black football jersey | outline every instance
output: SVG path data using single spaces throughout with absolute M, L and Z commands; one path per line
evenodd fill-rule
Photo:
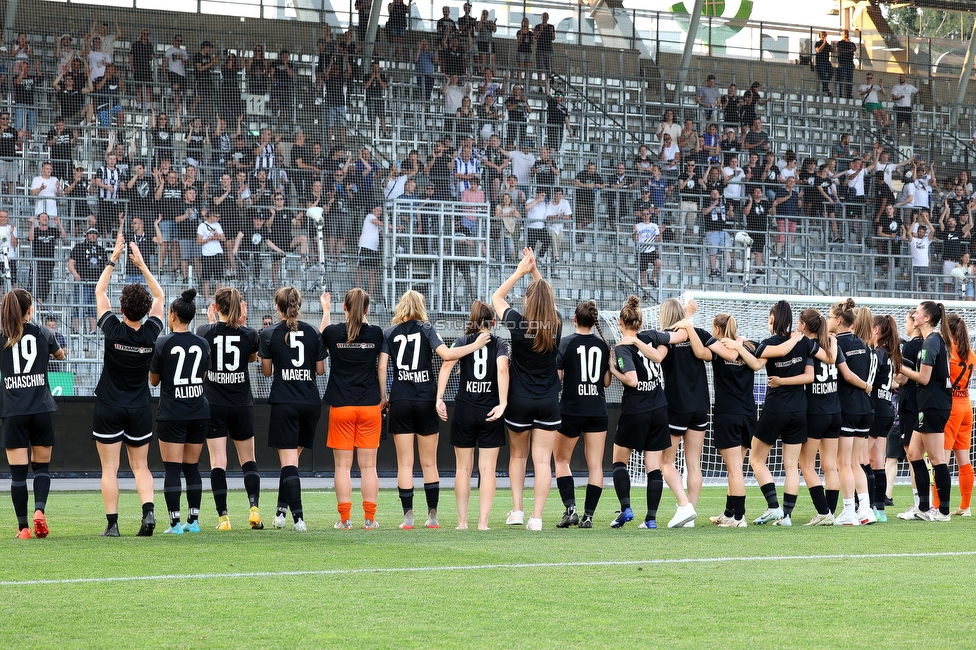
M 768 359 L 765 366 L 768 376 L 785 377 L 793 377 L 803 375 L 807 365 L 813 365 L 813 356 L 819 348 L 819 344 L 812 339 L 801 337 L 788 354 L 782 357 Z M 775 388 L 767 388 L 763 409 L 773 413 L 782 413 L 805 412 L 807 407 L 804 386 L 782 386 Z M 788 341 L 790 337 L 776 335 L 763 340 L 757 348 L 756 356 L 760 357 L 766 347 L 775 346 Z
M 563 371 L 563 386 L 560 409 L 561 414 L 565 415 L 589 417 L 607 417 L 604 379 L 608 370 L 610 359 L 609 348 L 604 340 L 595 335 L 574 333 L 561 341 L 557 363 L 557 367 Z
M 253 402 L 248 364 L 250 357 L 258 351 L 259 343 L 257 330 L 246 327 L 232 328 L 221 322 L 200 326 L 196 333 L 209 343 L 209 369 L 204 384 L 206 396 L 210 404 L 224 406 L 252 406 Z
M 0 334 L 0 372 L 2 372 L 2 390 L 0 390 L 0 418 L 52 412 L 58 410 L 53 398 L 47 381 L 48 363 L 51 354 L 58 351 L 60 347 L 52 331 L 31 323 L 25 323 L 21 338 L 14 344 L 7 348 L 8 337 Z
M 814 382 L 805 386 L 807 401 L 807 413 L 811 415 L 824 415 L 840 413 L 841 409 L 840 399 L 838 393 L 838 372 L 837 365 L 846 361 L 843 351 L 837 346 L 835 364 L 828 364 L 818 359 L 814 358 Z
M 636 387 L 624 386 L 621 402 L 621 413 L 627 415 L 647 412 L 668 406 L 663 386 L 664 378 L 660 365 L 645 357 L 636 346 L 624 346 L 618 345 L 613 348 L 618 371 L 625 374 L 630 371 L 636 371 L 638 382 Z M 668 344 L 670 337 L 668 333 L 649 330 L 636 335 L 641 341 L 654 347 Z
M 160 376 L 160 398 L 157 420 L 192 420 L 209 419 L 210 415 L 209 405 L 204 392 L 204 377 L 209 367 L 209 345 L 206 340 L 189 331 L 171 333 L 159 338 L 152 356 L 149 371 Z
M 898 388 L 898 404 L 899 412 L 918 414 L 918 401 L 917 397 L 918 383 L 910 379 Z M 902 365 L 916 371 L 919 369 L 918 360 L 920 356 L 923 341 L 921 337 L 916 337 L 902 344 Z
M 661 363 L 665 376 L 665 392 L 670 413 L 695 413 L 709 410 L 709 396 L 705 362 L 696 357 L 689 341 L 670 345 L 669 353 Z M 695 328 L 700 341 L 704 344 L 711 338 L 710 333 L 700 328 Z
M 284 321 L 282 321 L 261 331 L 259 343 L 259 358 L 271 360 L 273 369 L 269 403 L 318 404 L 320 399 L 316 378 L 316 367 L 318 361 L 324 360 L 326 352 L 318 331 L 307 323 L 299 321 L 297 331 L 289 331 Z
M 892 384 L 894 374 L 889 356 L 885 350 L 879 347 L 872 350 L 877 358 L 876 370 L 872 387 L 871 401 L 874 409 L 875 417 L 894 417 L 894 411 L 892 401 Z
M 499 392 L 497 379 L 498 359 L 509 356 L 508 342 L 492 334 L 488 344 L 461 358 L 457 363 L 459 371 L 459 385 L 454 401 L 486 409 L 499 405 Z M 479 337 L 480 333 L 472 333 L 461 337 L 456 340 L 453 347 L 462 347 L 473 342 Z
M 529 323 L 522 314 L 510 307 L 503 315 L 504 324 L 511 334 L 511 389 L 513 394 L 538 399 L 559 397 L 560 385 L 557 372 L 557 360 L 561 337 L 561 324 L 556 326 L 554 346 L 550 353 L 537 353 L 533 348 L 534 335 L 527 334 Z
M 926 385 L 918 385 L 917 395 L 919 411 L 930 410 L 950 411 L 952 406 L 952 390 L 950 374 L 950 352 L 940 334 L 936 331 L 928 335 L 923 342 L 919 359 L 919 370 L 922 365 L 930 365 L 932 369 L 929 381 Z
M 109 405 L 125 408 L 150 407 L 150 393 L 148 381 L 149 367 L 155 344 L 163 328 L 161 320 L 156 317 L 149 317 L 138 330 L 133 330 L 109 310 L 97 322 L 105 337 L 103 368 L 95 392 L 99 400 Z
M 434 401 L 436 397 L 436 378 L 433 358 L 434 350 L 445 344 L 431 324 L 413 320 L 401 323 L 384 330 L 384 339 L 381 351 L 389 355 L 392 363 L 387 365 L 392 369 L 392 383 L 389 394 L 389 401 L 409 400 L 414 401 Z
M 713 355 L 712 363 L 714 396 L 714 412 L 729 415 L 749 415 L 754 417 L 758 414 L 754 391 L 755 372 L 739 358 L 733 361 L 728 361 L 717 355 Z M 710 346 L 717 341 L 711 337 L 702 340 L 706 346 Z M 755 350 L 756 343 L 750 342 Z
M 877 360 L 861 339 L 850 332 L 845 332 L 837 335 L 837 349 L 843 352 L 848 368 L 861 379 L 870 384 L 873 380 L 872 372 Z M 841 376 L 838 386 L 838 392 L 842 412 L 851 415 L 861 415 L 872 412 L 871 399 L 864 390 L 846 381 Z
M 380 403 L 380 389 L 377 374 L 377 363 L 384 342 L 383 330 L 378 326 L 363 324 L 357 337 L 351 342 L 347 341 L 346 322 L 327 326 L 321 337 L 330 359 L 330 368 L 329 379 L 324 398 L 326 403 L 332 406 L 372 406 Z

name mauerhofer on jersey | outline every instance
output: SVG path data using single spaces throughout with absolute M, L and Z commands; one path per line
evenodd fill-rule
M 211 382 L 216 384 L 227 385 L 244 384 L 247 380 L 247 376 L 246 371 L 236 372 L 230 372 L 208 371 L 207 378 Z

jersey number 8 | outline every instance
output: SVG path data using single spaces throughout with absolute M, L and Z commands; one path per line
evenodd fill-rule
M 488 347 L 481 347 L 473 353 L 473 371 L 475 379 L 480 381 L 486 378 L 488 367 Z

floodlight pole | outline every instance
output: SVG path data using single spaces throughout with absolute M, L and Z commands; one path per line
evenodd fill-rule
M 696 38 L 697 33 L 704 5 L 704 0 L 695 0 L 693 8 L 690 13 L 690 19 L 686 41 L 680 62 L 674 95 L 674 104 L 680 104 L 683 88 L 687 79 Z
M 972 68 L 974 52 L 976 54 L 976 25 L 975 23 L 969 44 L 962 67 L 956 93 L 955 104 L 953 108 L 953 112 L 956 116 L 964 101 Z
M 365 37 L 365 42 L 362 68 L 368 71 L 373 58 L 373 54 L 376 42 L 376 38 L 378 30 L 378 25 L 382 7 L 382 0 L 372 0 L 371 9 Z

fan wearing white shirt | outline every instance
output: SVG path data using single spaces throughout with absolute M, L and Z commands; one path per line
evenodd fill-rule
M 52 175 L 53 169 L 53 165 L 49 161 L 42 164 L 42 171 L 40 176 L 36 176 L 32 181 L 30 188 L 30 194 L 38 199 L 35 203 L 35 216 L 43 212 L 48 214 L 51 218 L 57 216 L 57 204 L 56 197 L 62 195 L 59 179 Z
M 183 38 L 181 34 L 174 35 L 174 44 L 164 52 L 164 58 L 166 61 L 166 77 L 174 92 L 174 105 L 179 108 L 181 105 L 181 98 L 180 94 L 182 86 L 186 79 L 186 73 L 185 64 L 190 60 L 186 50 L 182 49 Z
M 196 234 L 197 243 L 201 246 L 202 276 L 205 301 L 209 304 L 212 298 L 210 291 L 212 281 L 217 289 L 224 276 L 226 269 L 226 260 L 221 242 L 227 241 L 225 235 L 219 222 L 220 216 L 216 211 L 209 211 L 206 217 L 206 221 L 199 223 Z
M 572 207 L 564 197 L 563 189 L 559 188 L 555 188 L 553 192 L 553 197 L 546 208 L 546 218 L 551 235 L 553 251 L 553 259 L 558 261 L 560 246 L 564 236 L 563 228 L 564 229 L 565 222 L 571 220 L 573 213 Z
M 928 292 L 928 275 L 930 271 L 930 262 L 929 251 L 931 243 L 938 240 L 934 238 L 931 225 L 924 211 L 912 229 L 908 229 L 909 246 L 912 260 L 913 284 L 919 292 Z
M 909 133 L 912 127 L 912 97 L 920 91 L 912 84 L 906 82 L 906 75 L 900 73 L 898 83 L 891 90 L 891 98 L 894 102 L 894 110 L 896 122 L 896 128 L 900 133 L 903 125 L 904 125 Z
M 879 127 L 886 132 L 888 125 L 888 117 L 881 103 L 881 99 L 886 93 L 883 82 L 879 77 L 878 84 L 874 84 L 874 74 L 868 73 L 866 77 L 866 83 L 859 86 L 858 92 L 863 101 L 863 107 L 865 111 L 871 113 L 874 117 Z
M 724 193 L 724 198 L 738 202 L 744 198 L 745 194 L 745 187 L 744 182 L 745 176 L 745 172 L 739 165 L 738 156 L 734 155 L 729 158 L 728 165 L 722 168 L 722 172 L 725 184 Z

